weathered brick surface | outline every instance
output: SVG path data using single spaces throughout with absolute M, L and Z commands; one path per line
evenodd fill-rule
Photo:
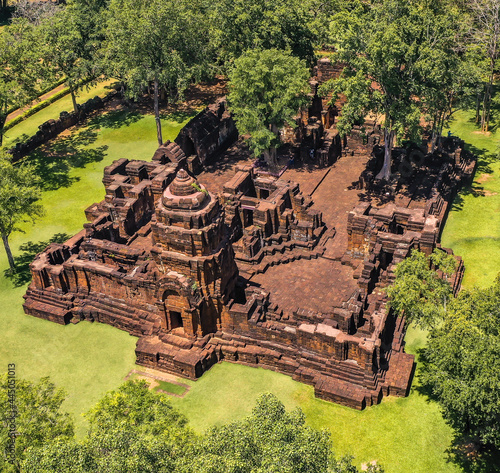
M 331 110 L 324 113 L 322 100 L 317 100 L 317 83 L 312 83 L 311 105 L 299 127 L 295 153 L 314 148 L 312 162 L 287 168 L 279 177 L 258 170 L 241 141 L 225 152 L 225 148 L 234 141 L 235 126 L 222 100 L 196 117 L 181 132 L 175 143 L 168 142 L 157 150 L 151 162 L 122 159 L 105 168 L 103 182 L 106 192 L 105 200 L 86 208 L 84 229 L 64 244 L 52 244 L 31 263 L 32 281 L 25 296 L 25 313 L 63 324 L 87 320 L 110 324 L 137 336 L 136 363 L 195 379 L 220 360 L 273 369 L 314 386 L 317 397 L 359 409 L 381 401 L 382 395 L 407 395 L 413 371 L 414 357 L 404 353 L 404 321 L 387 310 L 385 297 L 378 289 L 394 280 L 393 267 L 416 247 L 428 253 L 436 246 L 443 218 L 458 181 L 468 178 L 475 165 L 459 141 L 444 143 L 445 162 L 430 157 L 424 164 L 428 187 L 399 180 L 384 188 L 373 180 L 378 155 L 370 159 L 373 144 L 379 141 L 376 129 L 364 140 L 357 129 L 340 150 Z M 319 82 L 338 72 L 324 61 L 318 67 Z M 459 290 L 463 267 L 461 261 L 453 282 L 455 290 Z M 194 177 L 201 170 L 199 181 Z

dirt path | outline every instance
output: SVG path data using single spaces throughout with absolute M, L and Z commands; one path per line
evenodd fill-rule
M 10 114 L 9 114 L 7 118 L 6 123 L 16 118 L 26 111 L 28 110 L 40 102 L 46 100 L 65 88 L 67 84 L 63 83 L 45 94 L 44 94 L 30 104 L 22 108 L 16 110 Z

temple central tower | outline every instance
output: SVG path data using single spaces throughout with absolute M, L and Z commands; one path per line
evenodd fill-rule
M 180 169 L 172 182 L 164 191 L 161 198 L 156 202 L 156 211 L 151 223 L 153 246 L 151 254 L 162 276 L 159 282 L 157 297 L 160 312 L 164 313 L 162 327 L 166 333 L 172 332 L 176 335 L 192 338 L 215 332 L 221 328 L 220 316 L 224 303 L 228 301 L 234 289 L 238 271 L 234 259 L 234 255 L 224 223 L 223 210 L 217 198 L 210 193 L 183 169 Z

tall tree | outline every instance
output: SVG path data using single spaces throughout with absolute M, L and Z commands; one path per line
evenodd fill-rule
M 0 31 L 0 148 L 3 142 L 4 128 L 7 117 L 11 110 L 19 108 L 31 102 L 37 95 L 42 69 L 40 65 L 38 46 L 33 26 L 27 21 L 17 19 Z
M 37 177 L 34 172 L 34 168 L 29 165 L 13 165 L 9 159 L 2 154 L 0 157 L 0 233 L 7 256 L 11 271 L 15 271 L 15 263 L 9 243 L 9 238 L 12 232 L 21 230 L 18 225 L 23 222 L 32 221 L 43 214 L 43 207 L 38 202 L 41 195 Z
M 337 48 L 337 59 L 346 65 L 341 77 L 329 85 L 335 92 L 344 94 L 347 100 L 339 120 L 339 129 L 344 135 L 349 132 L 354 123 L 362 121 L 369 112 L 378 113 L 384 116 L 384 133 L 385 153 L 383 166 L 376 178 L 389 180 L 391 172 L 391 154 L 396 138 L 416 137 L 419 128 L 422 102 L 418 96 L 423 93 L 424 78 L 419 72 L 427 60 L 427 70 L 433 65 L 431 51 L 441 48 L 448 55 L 450 28 L 437 28 L 433 26 L 438 20 L 441 9 L 432 2 L 423 1 L 409 2 L 402 0 L 377 0 L 373 2 L 364 2 L 360 0 L 352 2 L 351 8 L 335 15 L 331 24 L 332 39 Z
M 256 157 L 263 154 L 268 165 L 272 168 L 277 168 L 276 151 L 280 144 L 279 131 L 286 123 L 293 124 L 293 117 L 298 113 L 299 109 L 307 103 L 307 93 L 311 90 L 308 83 L 309 73 L 304 62 L 286 52 L 273 49 L 269 50 L 250 50 L 234 61 L 234 66 L 229 75 L 230 82 L 229 86 L 230 92 L 228 98 L 229 108 L 233 112 L 238 129 L 243 134 L 250 134 L 249 144 Z
M 474 18 L 474 23 L 473 38 L 487 59 L 487 76 L 482 103 L 481 122 L 481 130 L 487 133 L 491 116 L 491 103 L 492 99 L 494 78 L 496 67 L 500 54 L 500 0 L 469 0 L 468 5 L 472 11 Z
M 159 94 L 162 87 L 168 91 L 181 92 L 193 81 L 201 77 L 206 59 L 205 46 L 208 36 L 204 28 L 205 22 L 197 3 L 184 0 L 171 1 L 155 0 L 111 0 L 109 5 L 105 47 L 105 61 L 108 65 L 108 75 L 112 77 L 121 77 L 126 81 L 128 93 L 136 97 L 142 95 L 152 82 L 153 86 L 154 107 L 157 130 L 158 143 L 163 145 L 159 107 Z
M 75 10 L 71 8 L 65 8 L 60 10 L 55 14 L 42 21 L 41 26 L 41 39 L 44 46 L 43 53 L 43 57 L 51 71 L 57 79 L 64 77 L 70 92 L 75 113 L 78 113 L 78 105 L 76 99 L 77 88 L 79 84 L 88 74 L 84 56 L 86 47 L 84 39 L 80 33 L 77 22 L 77 18 L 74 14 Z
M 246 0 L 216 0 L 210 9 L 211 27 L 211 40 L 212 46 L 219 63 L 227 70 L 234 60 L 250 49 L 272 49 L 289 50 L 294 55 L 306 61 L 311 66 L 314 59 L 313 41 L 313 35 L 308 26 L 308 12 L 305 4 L 297 0 L 254 0 L 250 2 Z
M 61 411 L 61 406 L 66 395 L 45 377 L 35 383 L 3 374 L 0 378 L 0 407 L 1 411 L 0 420 L 0 441 L 1 445 L 0 466 L 2 472 L 20 472 L 22 463 L 29 447 L 41 447 L 51 441 L 57 440 L 66 441 L 72 438 L 74 429 L 72 422 L 68 414 Z
M 442 325 L 431 332 L 424 357 L 425 361 L 421 377 L 423 383 L 429 387 L 441 406 L 446 420 L 461 433 L 472 437 L 479 443 L 498 449 L 500 444 L 500 278 L 491 288 L 464 290 L 450 303 L 446 319 Z
M 416 250 L 412 250 L 411 256 L 396 265 L 395 272 L 396 277 L 393 285 L 387 288 L 391 306 L 396 312 L 403 313 L 409 323 L 413 323 L 424 328 L 428 328 L 434 326 L 444 318 L 448 303 L 452 296 L 452 289 L 448 278 L 454 273 L 456 266 L 455 258 L 436 248 L 429 258 L 423 253 Z

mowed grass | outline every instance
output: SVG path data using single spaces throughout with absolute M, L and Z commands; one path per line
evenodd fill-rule
M 186 415 L 195 429 L 201 432 L 213 425 L 238 420 L 250 413 L 258 395 L 265 392 L 274 392 L 288 408 L 299 407 L 304 410 L 309 425 L 330 430 L 335 454 L 353 454 L 357 465 L 374 459 L 384 465 L 387 473 L 460 472 L 460 468 L 448 460 L 447 451 L 453 440 L 453 432 L 442 419 L 438 406 L 418 390 L 418 370 L 410 396 L 406 398 L 388 397 L 381 404 L 360 412 L 316 399 L 312 387 L 293 381 L 290 377 L 259 368 L 252 368 L 229 363 L 222 363 L 215 366 L 198 381 L 178 380 L 192 387 L 183 398 L 172 397 L 171 402 Z M 64 407 L 74 415 L 79 436 L 84 432 L 85 424 L 81 416 L 108 390 L 117 388 L 134 365 L 135 339 L 124 332 L 105 325 L 85 323 L 65 327 L 24 315 L 21 305 L 26 286 L 14 287 L 13 281 L 4 277 L 6 258 L 0 251 L 0 329 L 3 342 L 0 346 L 0 360 L 4 364 L 16 362 L 18 376 L 33 379 L 48 375 L 69 394 Z M 11 243 L 17 256 L 21 255 L 20 246 L 29 242 L 47 241 L 58 233 L 72 234 L 80 230 L 84 221 L 83 209 L 103 197 L 102 176 L 103 167 L 120 157 L 150 159 L 156 147 L 154 118 L 131 113 L 115 112 L 94 120 L 85 128 L 61 138 L 55 144 L 65 158 L 52 158 L 35 153 L 33 159 L 45 181 L 43 201 L 47 214 L 33 226 L 25 225 L 26 234 L 14 234 Z M 414 353 L 425 344 L 426 333 L 411 328 L 407 335 L 407 351 Z M 165 139 L 173 139 L 184 123 L 166 120 L 163 127 Z M 467 212 L 467 199 L 463 207 L 450 217 L 448 225 L 463 212 Z M 468 273 L 476 270 L 471 252 L 467 262 Z M 491 186 L 499 176 L 493 172 Z M 477 251 L 481 252 L 482 241 L 477 242 Z
M 479 286 L 484 287 L 490 286 L 500 270 L 500 161 L 497 156 L 500 133 L 493 123 L 493 132 L 487 135 L 478 132 L 471 114 L 466 112 L 457 112 L 455 118 L 450 124 L 450 129 L 454 134 L 464 139 L 470 150 L 478 156 L 478 166 L 473 184 L 460 192 L 454 202 L 442 235 L 442 244 L 453 249 L 455 253 L 463 257 L 466 269 L 463 283 L 465 287 Z
M 39 125 L 51 119 L 58 119 L 61 112 L 65 111 L 69 112 L 73 111 L 73 106 L 71 96 L 72 95 L 68 94 L 42 110 L 27 118 L 6 132 L 4 136 L 4 145 L 6 148 L 18 141 L 22 141 L 36 133 L 38 130 Z M 89 86 L 84 86 L 77 94 L 77 103 L 82 104 L 88 100 L 96 96 L 103 97 L 112 90 L 115 80 L 108 80 Z
M 60 326 L 56 324 L 25 315 L 22 308 L 23 298 L 26 288 L 26 268 L 15 281 L 4 276 L 8 266 L 3 246 L 0 250 L 0 342 L 0 369 L 6 370 L 8 363 L 15 363 L 18 377 L 34 380 L 47 375 L 59 386 L 64 388 L 68 395 L 63 407 L 74 415 L 79 436 L 85 431 L 85 424 L 81 415 L 94 405 L 105 392 L 120 385 L 128 372 L 134 367 L 136 339 L 121 331 L 102 324 L 81 323 L 76 325 Z M 124 157 L 150 160 L 157 146 L 154 116 L 120 112 L 114 112 L 91 122 L 89 126 L 70 133 L 53 143 L 54 148 L 59 147 L 70 154 L 52 158 L 44 158 L 40 153 L 34 153 L 33 160 L 46 181 L 42 201 L 46 214 L 33 225 L 23 224 L 24 233 L 14 233 L 10 239 L 14 255 L 18 258 L 24 255 L 28 261 L 35 255 L 28 251 L 20 251 L 19 246 L 29 244 L 36 247 L 38 243 L 50 240 L 56 234 L 73 234 L 81 230 L 85 222 L 84 209 L 92 203 L 102 200 L 104 196 L 104 188 L 101 181 L 104 167 L 117 159 Z M 184 122 L 165 119 L 163 123 L 164 139 L 174 139 Z
M 448 461 L 447 449 L 451 446 L 453 439 L 453 430 L 445 424 L 437 404 L 428 400 L 426 396 L 418 392 L 418 381 L 415 381 L 410 396 L 406 398 L 388 397 L 379 405 L 358 411 L 314 398 L 314 388 L 292 380 L 291 377 L 260 368 L 252 368 L 225 362 L 214 366 L 192 385 L 188 393 L 182 398 L 172 398 L 171 402 L 188 417 L 190 424 L 201 433 L 212 425 L 218 425 L 240 419 L 251 412 L 257 396 L 262 393 L 273 392 L 289 409 L 300 407 L 305 413 L 307 423 L 316 428 L 323 428 L 330 432 L 335 455 L 352 454 L 357 465 L 375 460 L 384 465 L 386 473 L 402 473 L 457 472 L 461 471 L 456 465 Z M 425 333 L 411 329 L 408 334 L 408 351 L 412 352 L 425 341 Z

